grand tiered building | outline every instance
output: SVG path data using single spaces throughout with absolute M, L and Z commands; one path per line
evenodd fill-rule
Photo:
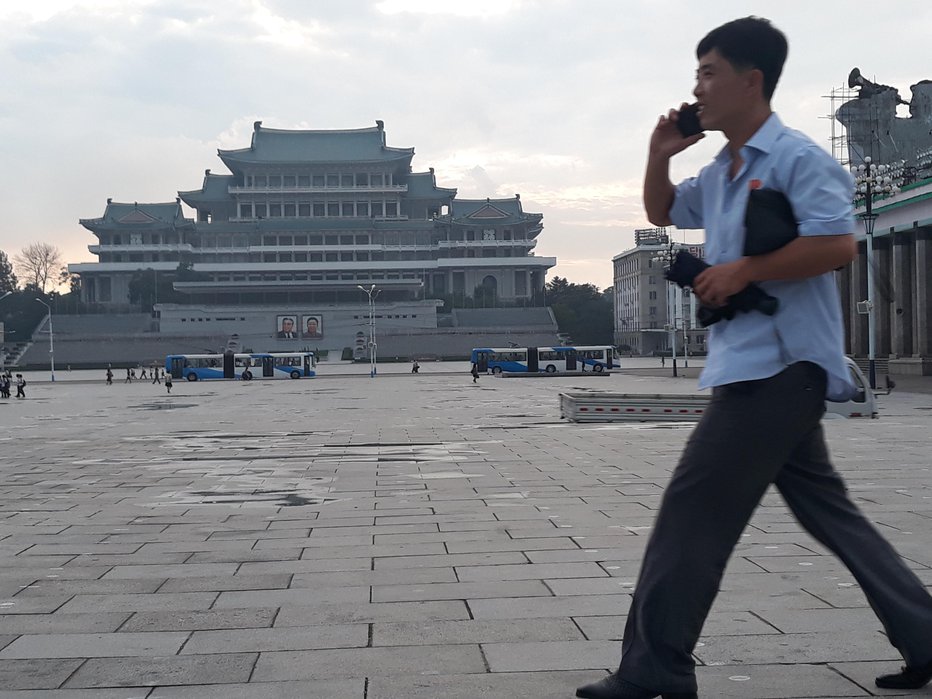
M 540 304 L 547 270 L 557 262 L 553 257 L 535 257 L 533 251 L 542 228 L 542 214 L 523 212 L 519 195 L 507 199 L 457 200 L 455 189 L 438 187 L 433 170 L 412 173 L 413 148 L 387 147 L 382 121 L 374 127 L 351 130 L 282 130 L 265 128 L 257 121 L 249 148 L 218 151 L 230 174 L 205 173 L 201 189 L 181 192 L 174 202 L 153 204 L 108 202 L 103 217 L 79 221 L 100 240 L 89 248 L 99 262 L 71 264 L 69 270 L 81 276 L 83 301 L 114 310 L 130 308 L 130 281 L 143 270 L 172 279 L 174 292 L 184 294 L 183 303 L 199 308 L 265 307 L 271 312 L 360 304 L 359 286 L 377 285 L 382 303 L 426 304 L 434 308 L 444 302 L 454 304 L 481 295 L 484 304 L 506 306 Z M 195 219 L 185 218 L 181 201 L 195 210 Z M 180 265 L 191 273 L 177 276 Z

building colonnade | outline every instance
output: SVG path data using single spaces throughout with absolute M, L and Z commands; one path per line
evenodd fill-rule
M 873 245 L 874 291 L 874 310 L 876 326 L 875 353 L 879 361 L 887 360 L 889 372 L 895 374 L 932 374 L 932 270 L 932 226 L 915 226 L 910 229 L 874 235 Z M 858 304 L 868 299 L 866 240 L 859 241 L 859 254 L 853 262 L 838 272 L 838 280 L 841 293 L 846 343 L 845 352 L 857 358 L 868 356 L 868 316 Z

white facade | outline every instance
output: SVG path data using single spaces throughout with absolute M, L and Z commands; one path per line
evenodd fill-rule
M 646 355 L 671 352 L 674 344 L 679 355 L 685 348 L 691 353 L 704 353 L 707 332 L 699 327 L 695 320 L 697 306 L 696 297 L 664 279 L 664 272 L 670 253 L 683 248 L 700 258 L 704 257 L 704 245 L 671 244 L 664 228 L 636 231 L 636 247 L 621 253 L 613 258 L 615 310 L 614 331 L 616 345 L 635 354 Z

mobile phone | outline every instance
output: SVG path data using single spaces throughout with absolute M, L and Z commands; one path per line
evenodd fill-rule
M 683 107 L 679 112 L 676 125 L 682 136 L 685 138 L 698 134 L 704 131 L 700 123 L 698 116 L 698 104 L 696 103 Z

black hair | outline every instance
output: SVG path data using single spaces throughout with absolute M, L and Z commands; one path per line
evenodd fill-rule
M 784 34 L 773 26 L 769 20 L 754 16 L 750 16 L 729 22 L 709 32 L 697 45 L 696 54 L 699 59 L 715 48 L 737 70 L 758 69 L 764 74 L 763 90 L 765 98 L 769 101 L 773 95 L 788 53 L 788 43 Z

